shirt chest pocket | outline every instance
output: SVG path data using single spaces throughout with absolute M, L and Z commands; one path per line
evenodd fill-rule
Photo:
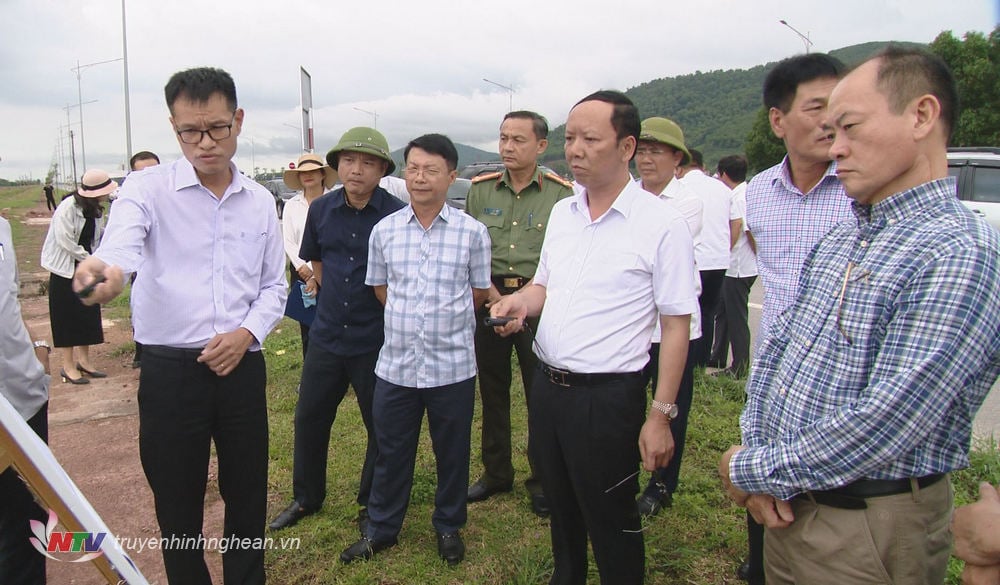
M 226 255 L 229 260 L 233 271 L 247 277 L 257 275 L 261 272 L 268 234 L 264 231 L 241 231 L 233 231 L 228 239 L 230 243 L 230 249 L 226 250 Z

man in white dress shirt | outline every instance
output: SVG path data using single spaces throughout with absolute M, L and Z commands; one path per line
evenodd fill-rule
M 566 158 L 582 191 L 554 205 L 533 283 L 494 303 L 491 315 L 516 317 L 496 332 L 508 335 L 520 330 L 525 317 L 542 314 L 536 339 L 540 362 L 529 407 L 530 447 L 538 462 L 540 478 L 551 507 L 551 534 L 555 569 L 550 584 L 584 584 L 587 577 L 587 540 L 591 540 L 602 584 L 642 584 L 645 573 L 644 543 L 635 497 L 638 491 L 638 460 L 650 471 L 668 464 L 674 448 L 669 426 L 677 414 L 676 397 L 688 346 L 690 315 L 697 310 L 691 238 L 684 216 L 634 183 L 627 169 L 639 139 L 640 125 L 637 109 L 623 93 L 601 90 L 579 101 L 570 112 L 566 127 Z M 662 328 L 659 376 L 652 407 L 646 416 L 645 386 L 650 338 L 657 319 Z

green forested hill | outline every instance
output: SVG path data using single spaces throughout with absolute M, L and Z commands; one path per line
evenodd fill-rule
M 675 120 L 684 130 L 687 145 L 702 151 L 709 169 L 723 156 L 742 152 L 744 141 L 751 128 L 756 111 L 762 107 L 761 96 L 763 81 L 775 62 L 746 69 L 718 70 L 655 79 L 625 91 L 638 107 L 642 118 L 664 116 Z M 567 171 L 564 159 L 564 124 L 550 131 L 550 145 L 544 157 L 545 164 L 563 173 Z M 869 42 L 832 51 L 831 54 L 850 66 L 861 61 L 885 46 L 888 42 Z

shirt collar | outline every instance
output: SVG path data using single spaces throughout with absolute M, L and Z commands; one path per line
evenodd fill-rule
M 445 203 L 435 219 L 439 218 L 448 224 L 451 213 L 456 212 L 446 203 Z M 411 203 L 405 208 L 406 210 L 407 218 L 406 219 L 407 223 L 417 220 Z M 432 222 L 432 227 L 435 222 Z
M 503 184 L 507 185 L 510 190 L 514 191 L 511 177 L 509 171 L 505 168 L 501 175 L 497 180 L 495 187 L 496 188 Z M 529 185 L 532 183 L 536 183 L 540 189 L 542 187 L 543 175 L 540 168 L 536 162 L 534 174 L 531 181 L 529 181 Z
M 612 203 L 610 207 L 609 212 L 613 210 L 624 217 L 628 218 L 637 194 L 642 196 L 646 193 L 636 181 L 630 179 Z M 587 189 L 584 188 L 572 197 L 570 206 L 572 211 L 583 214 L 587 218 L 588 224 L 590 221 L 589 205 L 587 198 Z M 602 217 L 608 216 L 606 212 Z
M 772 185 L 779 181 L 787 191 L 797 195 L 804 196 L 809 193 L 802 193 L 794 184 L 791 177 L 788 154 L 786 154 L 781 163 L 780 172 L 772 180 Z M 837 177 L 837 166 L 836 161 L 830 161 L 824 174 L 819 181 L 810 191 L 810 193 L 816 190 L 827 181 L 840 181 Z
M 851 208 L 859 222 L 869 222 L 874 224 L 895 223 L 903 220 L 928 208 L 936 206 L 950 199 L 956 198 L 957 184 L 955 177 L 945 177 L 927 182 L 907 190 L 896 193 L 873 205 L 863 205 L 852 201 Z
M 200 181 L 193 166 L 187 158 L 181 157 L 177 162 L 175 169 L 175 191 L 196 186 L 203 186 Z M 223 198 L 244 188 L 241 179 L 242 175 L 234 162 L 230 160 L 229 165 L 232 175 L 231 183 L 227 188 Z
M 371 197 L 365 207 L 370 206 L 376 210 L 381 211 L 385 205 L 386 197 L 390 195 L 384 188 L 377 185 Z M 332 192 L 338 195 L 333 199 L 332 208 L 339 208 L 347 205 L 345 187 L 341 187 Z

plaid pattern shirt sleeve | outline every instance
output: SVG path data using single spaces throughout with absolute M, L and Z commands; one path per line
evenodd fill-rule
M 942 179 L 893 196 L 871 207 L 856 207 L 857 221 L 841 224 L 818 245 L 803 267 L 802 287 L 795 302 L 764 346 L 756 369 L 748 382 L 748 403 L 741 420 L 748 449 L 734 455 L 729 469 L 734 484 L 746 491 L 788 499 L 805 490 L 833 489 L 859 479 L 898 479 L 946 472 L 967 466 L 972 419 L 1000 371 L 1000 247 L 996 231 L 975 217 L 956 200 L 953 179 Z

